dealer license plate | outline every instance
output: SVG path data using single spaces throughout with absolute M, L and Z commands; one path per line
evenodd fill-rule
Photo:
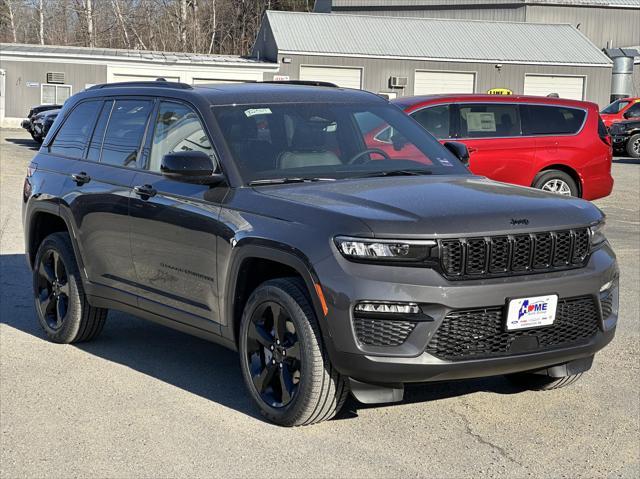
M 555 319 L 558 299 L 557 295 L 542 296 L 513 299 L 509 301 L 507 320 L 506 324 L 507 330 L 515 330 L 542 327 L 552 325 Z

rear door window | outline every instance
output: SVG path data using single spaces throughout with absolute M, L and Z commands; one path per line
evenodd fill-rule
M 100 156 L 102 145 L 104 139 L 106 127 L 111 113 L 114 101 L 108 99 L 104 104 L 93 133 L 87 156 L 87 160 L 96 162 L 100 161 Z
M 559 106 L 533 105 L 521 105 L 521 109 L 523 118 L 523 135 L 542 135 L 575 134 L 580 130 L 584 122 L 587 113 L 581 109 Z
M 410 115 L 428 131 L 438 139 L 450 138 L 450 105 L 438 105 L 424 108 L 410 114 Z
M 95 119 L 98 114 L 102 101 L 87 101 L 76 106 L 66 119 L 58 133 L 50 146 L 50 153 L 77 159 L 81 159 L 92 131 Z
M 520 117 L 517 105 L 513 104 L 488 103 L 486 104 L 460 104 L 458 109 L 460 137 L 465 138 L 515 137 L 520 136 L 522 131 L 520 121 Z
M 118 166 L 135 167 L 153 103 L 147 100 L 116 100 L 111 112 L 102 147 L 101 162 Z

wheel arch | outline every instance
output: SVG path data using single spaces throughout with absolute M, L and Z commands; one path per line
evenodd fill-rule
M 237 346 L 239 327 L 244 305 L 255 288 L 267 280 L 282 277 L 295 276 L 301 278 L 306 287 L 306 294 L 317 317 L 323 336 L 328 333 L 324 320 L 324 310 L 316 289 L 320 284 L 318 278 L 309 261 L 303 253 L 296 249 L 278 243 L 265 240 L 245 239 L 234 246 L 235 251 L 228 272 L 222 313 L 227 319 L 227 335 Z
M 583 181 L 578 171 L 571 167 L 565 164 L 551 164 L 544 167 L 536 173 L 531 183 L 532 188 L 533 187 L 540 175 L 548 171 L 553 170 L 558 170 L 563 172 L 567 174 L 575 181 L 578 188 L 579 197 L 583 197 Z

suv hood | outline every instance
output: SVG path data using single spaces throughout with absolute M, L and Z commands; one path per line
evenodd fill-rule
M 369 178 L 307 184 L 293 184 L 255 188 L 262 194 L 350 216 L 365 222 L 375 237 L 410 237 L 473 235 L 549 230 L 583 226 L 599 221 L 603 215 L 595 206 L 584 200 L 547 193 L 531 188 L 520 187 L 492 181 L 482 177 L 470 176 L 434 176 L 420 177 Z

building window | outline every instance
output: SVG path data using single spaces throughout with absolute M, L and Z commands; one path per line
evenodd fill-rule
M 72 85 L 67 85 L 41 84 L 41 104 L 62 104 L 71 96 L 72 92 Z

